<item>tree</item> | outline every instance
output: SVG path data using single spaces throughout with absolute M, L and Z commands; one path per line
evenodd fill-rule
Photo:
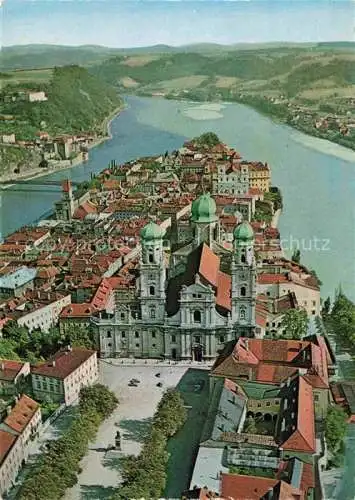
M 16 360 L 20 360 L 20 358 L 16 352 L 16 345 L 13 341 L 5 339 L 1 338 L 3 339 L 0 339 L 0 358 L 3 359 Z
M 286 339 L 293 339 L 297 340 L 301 339 L 306 336 L 309 322 L 306 311 L 303 309 L 288 309 L 284 314 L 281 323 L 281 327 L 283 331 L 283 337 Z
M 343 440 L 345 436 L 347 427 L 347 416 L 345 412 L 341 407 L 337 406 L 329 406 L 326 417 L 325 424 L 325 434 L 327 445 L 329 449 L 332 453 L 336 452 L 338 448 Z
M 321 312 L 322 316 L 326 316 L 330 313 L 331 301 L 329 295 L 325 300 L 323 304 Z
M 94 332 L 89 326 L 89 328 L 79 325 L 72 324 L 68 326 L 65 336 L 64 341 L 67 344 L 77 347 L 82 347 L 92 349 L 96 347 L 95 336 Z
M 215 146 L 221 143 L 220 139 L 219 138 L 215 133 L 211 132 L 207 132 L 198 137 L 196 137 L 190 141 L 198 147 L 206 147 L 210 148 Z
M 245 426 L 243 432 L 251 434 L 257 434 L 257 429 L 255 421 L 253 417 L 249 417 L 246 419 Z
M 301 255 L 300 248 L 299 250 L 296 246 L 293 251 L 293 253 L 291 259 L 293 262 L 300 263 Z

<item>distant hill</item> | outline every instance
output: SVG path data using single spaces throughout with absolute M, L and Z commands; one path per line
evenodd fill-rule
M 285 43 L 249 44 L 222 45 L 210 43 L 195 44 L 178 47 L 174 47 L 162 44 L 148 47 L 120 48 L 112 48 L 94 45 L 72 46 L 31 44 L 2 47 L 2 71 L 17 69 L 50 68 L 56 66 L 75 64 L 87 66 L 99 63 L 115 55 L 154 54 L 184 53 L 191 52 L 208 54 L 243 50 L 248 51 L 263 50 L 292 49 L 297 48 L 301 49 L 312 48 L 312 50 L 355 50 L 355 42 L 325 42 L 323 43 L 309 43 L 305 44 Z
M 1 122 L 0 133 L 8 133 L 15 132 L 17 137 L 23 139 L 32 139 L 38 129 L 43 129 L 53 134 L 95 130 L 99 130 L 102 122 L 112 111 L 121 105 L 122 101 L 113 87 L 89 73 L 87 69 L 76 66 L 64 66 L 53 70 L 48 82 L 41 83 L 11 84 L 4 87 L 0 93 L 6 101 L 6 96 L 27 88 L 45 91 L 48 97 L 46 102 L 30 102 L 18 99 L 14 102 L 5 102 L 2 106 L 2 114 L 14 116 L 11 122 Z

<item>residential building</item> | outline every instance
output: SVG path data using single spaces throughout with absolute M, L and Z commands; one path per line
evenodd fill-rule
M 24 266 L 23 266 L 18 269 L 2 276 L 0 276 L 0 297 L 6 298 L 9 297 L 20 297 L 25 291 L 29 289 L 33 289 L 34 285 L 34 280 L 38 270 Z
M 310 384 L 313 390 L 315 411 L 317 419 L 325 418 L 329 402 L 329 385 L 328 366 L 332 364 L 326 344 L 321 341 L 322 337 L 317 336 L 318 344 L 312 341 L 255 339 L 246 339 L 240 338 L 235 342 L 227 345 L 216 361 L 211 371 L 212 385 L 215 377 L 227 377 L 234 381 L 247 380 L 267 384 L 279 384 L 298 373 L 302 374 L 306 382 Z
M 98 378 L 98 369 L 96 351 L 90 350 L 83 348 L 69 346 L 57 352 L 54 356 L 44 363 L 39 364 L 31 368 L 31 377 L 33 390 L 35 397 L 42 401 L 52 401 L 71 405 L 79 398 L 80 388 L 94 384 Z
M 22 392 L 26 379 L 30 373 L 30 364 L 27 362 L 16 361 L 3 359 L 0 359 L 0 396 L 8 396 L 15 395 Z
M 308 316 L 320 316 L 320 288 L 318 282 L 314 277 L 309 275 L 303 276 L 293 272 L 286 272 L 284 273 L 262 273 L 258 275 L 257 282 L 257 288 L 258 292 L 272 298 L 279 298 L 290 293 L 294 293 L 299 307 L 305 309 Z
M 6 306 L 4 311 L 9 319 L 16 321 L 18 325 L 27 327 L 30 332 L 37 329 L 47 333 L 51 327 L 55 326 L 58 322 L 61 310 L 71 303 L 71 295 L 68 293 L 63 294 L 58 292 L 42 292 L 39 290 L 36 292 L 28 293 L 17 305 L 10 310 Z
M 47 101 L 48 99 L 48 98 L 45 93 L 46 92 L 40 91 L 32 91 L 28 93 L 28 98 L 29 102 L 40 102 Z
M 7 417 L 0 423 L 0 494 L 5 494 L 13 485 L 16 479 L 18 473 L 25 462 L 27 461 L 30 442 L 37 434 L 41 424 L 41 410 L 39 404 L 26 395 L 22 395 L 13 408 L 9 407 Z
M 10 134 L 3 134 L 1 137 L 1 142 L 4 144 L 15 144 L 16 142 L 16 137 L 14 133 Z
M 263 192 L 269 192 L 270 188 L 271 180 L 271 175 L 270 168 L 267 163 L 257 162 L 242 162 L 242 164 L 246 164 L 248 166 L 249 182 L 249 187 L 252 188 L 258 189 Z

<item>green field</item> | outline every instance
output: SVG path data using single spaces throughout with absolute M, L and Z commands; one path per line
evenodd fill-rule
M 53 69 L 49 68 L 44 69 L 22 70 L 16 70 L 2 73 L 0 78 L 2 86 L 7 84 L 11 84 L 32 83 L 30 82 L 39 83 L 45 83 L 49 82 L 53 74 Z

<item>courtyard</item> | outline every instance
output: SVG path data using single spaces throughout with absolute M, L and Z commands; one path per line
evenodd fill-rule
M 107 385 L 119 398 L 119 405 L 113 415 L 100 426 L 95 442 L 90 444 L 88 453 L 81 463 L 82 471 L 78 478 L 78 483 L 66 493 L 65 500 L 91 500 L 110 498 L 120 482 L 120 458 L 126 455 L 139 453 L 142 442 L 147 432 L 157 405 L 164 391 L 170 387 L 176 387 L 181 391 L 188 409 L 188 421 L 177 435 L 170 441 L 168 449 L 171 454 L 169 464 L 166 497 L 177 498 L 188 485 L 204 421 L 208 400 L 208 371 L 203 368 L 197 368 L 197 364 L 188 366 L 178 364 L 170 365 L 153 362 L 146 365 L 140 360 L 133 364 L 120 364 L 120 360 L 100 360 L 101 382 Z M 121 435 L 121 451 L 109 450 L 110 446 L 114 445 L 117 429 Z M 130 386 L 129 381 L 137 378 L 140 382 L 135 386 Z M 156 386 L 161 382 L 161 387 Z

